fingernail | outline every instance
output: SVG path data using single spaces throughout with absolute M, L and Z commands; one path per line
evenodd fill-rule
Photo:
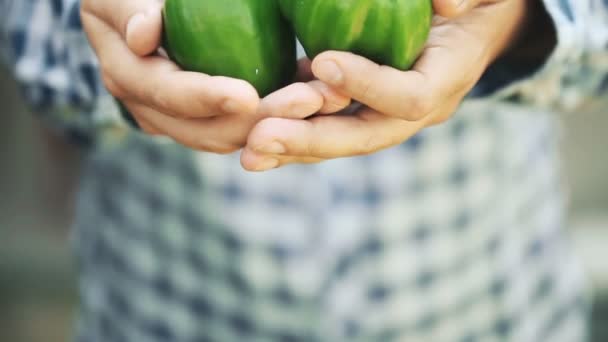
M 256 150 L 258 152 L 268 154 L 282 154 L 286 153 L 286 149 L 284 145 L 279 142 L 275 141 L 263 146 L 262 146 Z
M 256 169 L 258 171 L 264 171 L 276 168 L 279 164 L 279 163 L 278 159 L 272 158 L 262 160 L 257 166 Z
M 316 66 L 315 71 L 315 75 L 322 81 L 331 85 L 341 85 L 343 78 L 343 74 L 341 70 L 337 64 L 333 61 L 329 60 L 325 60 L 320 62 Z
M 142 13 L 138 13 L 134 15 L 133 15 L 127 24 L 126 35 L 127 41 L 130 34 L 135 27 L 144 20 L 145 20 L 145 15 Z
M 243 110 L 243 109 L 239 102 L 238 102 L 234 100 L 227 100 L 221 105 L 222 109 L 225 113 L 236 114 L 242 114 Z

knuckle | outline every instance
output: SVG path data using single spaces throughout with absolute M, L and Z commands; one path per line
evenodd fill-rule
M 211 100 L 204 96 L 193 96 L 193 99 L 188 107 L 188 111 L 180 114 L 185 118 L 193 118 L 197 117 L 199 118 L 206 117 L 210 120 L 224 114 L 230 114 L 234 111 L 231 99 L 227 96 L 222 96 L 215 100 Z

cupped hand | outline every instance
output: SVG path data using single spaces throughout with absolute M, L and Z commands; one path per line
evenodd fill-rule
M 318 55 L 311 65 L 312 74 L 325 85 L 364 105 L 352 115 L 316 115 L 305 120 L 276 117 L 264 119 L 255 126 L 241 155 L 241 163 L 246 170 L 261 171 L 294 163 L 315 163 L 330 159 L 369 154 L 401 143 L 424 128 L 443 122 L 454 113 L 467 93 L 472 89 L 488 66 L 516 41 L 526 21 L 526 10 L 529 0 L 499 0 L 493 1 L 471 0 L 435 0 L 434 4 L 436 13 L 428 41 L 421 56 L 410 71 L 402 71 L 376 64 L 367 59 L 350 53 L 331 51 Z M 268 99 L 263 99 L 260 108 L 277 112 L 289 105 Z
M 318 82 L 290 84 L 283 92 L 289 95 L 290 111 L 278 112 L 273 110 L 265 112 L 259 111 L 260 99 L 255 89 L 247 82 L 231 78 L 207 75 L 199 73 L 183 71 L 175 64 L 158 53 L 162 34 L 162 0 L 81 0 L 81 16 L 83 25 L 89 40 L 99 59 L 104 84 L 111 94 L 122 102 L 145 132 L 155 135 L 165 135 L 184 145 L 197 150 L 218 153 L 230 153 L 243 147 L 252 128 L 265 115 L 289 118 L 303 118 L 321 110 L 324 105 L 324 95 L 332 96 L 334 92 Z M 301 65 L 303 74 L 310 74 L 310 62 L 304 61 Z

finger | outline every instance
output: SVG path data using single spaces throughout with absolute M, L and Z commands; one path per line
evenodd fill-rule
M 255 171 L 263 171 L 272 169 L 291 164 L 300 164 L 319 163 L 331 158 L 326 155 L 325 158 L 313 157 L 306 155 L 290 155 L 287 148 L 283 148 L 286 154 L 265 153 L 258 151 L 266 148 L 256 149 L 252 148 L 250 143 L 243 151 L 241 155 L 241 164 L 246 170 Z M 415 134 L 424 127 L 430 127 L 447 121 L 457 109 L 461 101 L 461 97 L 457 93 L 449 101 L 446 107 L 433 113 L 428 119 L 426 123 L 412 129 L 412 127 L 401 132 L 401 139 L 404 140 Z M 332 158 L 371 153 L 383 148 L 368 141 L 367 146 L 354 153 L 350 152 L 342 155 L 333 155 Z M 260 146 L 280 146 L 289 145 L 272 135 L 272 129 L 267 131 L 266 145 L 261 141 Z M 314 153 L 315 149 L 320 149 L 321 142 L 314 142 L 317 138 L 310 136 L 308 146 L 319 146 L 315 147 L 299 148 L 306 153 Z M 392 142 L 388 141 L 384 143 L 380 142 L 380 145 L 391 146 L 396 145 L 395 141 L 399 141 L 398 137 Z M 249 140 L 250 142 L 256 139 L 255 135 L 259 132 L 252 132 Z M 329 146 L 332 146 L 331 141 L 328 141 Z M 257 137 L 260 141 L 265 139 Z M 336 139 L 342 139 L 340 136 Z
M 451 18 L 459 16 L 466 13 L 480 4 L 483 0 L 433 0 L 433 5 L 435 13 L 439 15 L 447 18 Z
M 318 78 L 364 104 L 384 114 L 410 121 L 420 120 L 442 106 L 446 99 L 456 92 L 471 89 L 484 69 L 485 60 L 483 55 L 477 55 L 477 51 L 466 51 L 453 46 L 428 46 L 412 70 L 402 71 L 386 66 L 381 66 L 365 58 L 347 52 L 326 52 L 320 55 L 313 61 L 312 70 Z M 460 42 L 471 38 L 462 33 L 465 37 L 455 36 Z
M 439 116 L 439 112 L 433 114 L 423 121 L 417 122 L 409 122 L 384 116 L 368 108 L 359 113 L 358 118 L 333 116 L 318 117 L 308 121 L 283 119 L 267 119 L 256 126 L 250 135 L 247 147 L 242 151 L 241 163 L 245 169 L 253 171 L 262 171 L 294 163 L 316 163 L 330 159 L 369 154 L 401 143 L 429 125 L 431 118 Z M 269 146 L 269 142 L 286 146 L 284 154 L 268 154 L 264 152 L 263 146 Z M 333 137 L 327 140 L 323 137 Z
M 318 116 L 308 120 L 297 120 L 278 118 L 270 118 L 262 120 L 252 129 L 247 142 L 247 147 L 258 153 L 267 154 L 267 158 L 281 158 L 282 156 L 309 157 L 328 159 L 369 154 L 400 143 L 424 127 L 426 123 L 425 121 L 411 122 L 385 116 L 368 108 L 364 108 L 355 116 Z M 282 146 L 282 153 L 277 153 L 277 146 Z
M 224 114 L 231 114 L 254 115 L 259 103 L 259 98 L 255 89 L 248 83 L 244 81 L 225 77 L 213 77 L 199 73 L 180 71 L 176 65 L 162 57 L 139 57 L 133 54 L 119 38 L 117 33 L 113 31 L 104 23 L 95 17 L 84 14 L 83 19 L 87 24 L 91 42 L 100 60 L 104 79 L 110 79 L 116 86 L 116 90 L 121 93 L 112 93 L 117 97 L 123 99 L 129 99 L 152 108 L 160 112 L 180 118 L 193 118 L 206 117 Z
M 141 56 L 150 54 L 156 50 L 160 44 L 162 32 L 162 18 L 161 14 L 162 2 L 158 0 L 101 1 L 91 0 L 87 0 L 82 2 L 82 11 L 95 16 L 102 20 L 116 31 L 134 53 Z
M 311 60 L 307 58 L 303 58 L 299 60 L 298 59 L 298 64 L 297 68 L 296 79 L 299 82 L 306 82 L 310 81 L 314 79 L 314 76 L 311 69 Z
M 323 107 L 324 101 L 322 94 L 317 91 L 313 87 L 306 83 L 294 83 L 267 96 L 261 101 L 258 112 L 260 117 L 279 117 L 299 119 L 308 117 L 318 112 Z
M 351 99 L 347 96 L 330 87 L 321 81 L 316 80 L 308 83 L 309 85 L 322 95 L 324 101 L 323 105 L 319 111 L 320 114 L 327 114 L 336 113 L 344 109 L 350 105 Z
M 177 142 L 183 145 L 196 150 L 224 154 L 231 153 L 241 148 L 245 143 L 251 124 L 238 125 L 242 120 L 236 122 L 230 122 L 231 119 L 227 116 L 204 119 L 194 119 L 188 120 L 175 118 L 156 111 L 148 107 L 136 104 L 131 104 L 129 108 L 135 118 L 140 118 L 155 128 L 162 131 L 168 136 Z
M 300 157 L 284 156 L 280 158 L 271 158 L 264 154 L 258 153 L 250 149 L 246 148 L 241 152 L 240 162 L 245 170 L 258 172 L 265 171 L 280 167 L 280 166 L 290 164 L 306 164 L 319 163 L 325 160 L 321 158 L 307 157 Z
M 384 114 L 412 121 L 418 120 L 428 114 L 439 101 L 434 100 L 441 95 L 432 87 L 426 76 L 416 71 L 409 71 L 405 72 L 386 66 L 381 66 L 365 58 L 351 53 L 330 51 L 320 55 L 313 61 L 312 68 L 313 72 L 317 78 L 333 87 L 337 88 L 354 99 Z

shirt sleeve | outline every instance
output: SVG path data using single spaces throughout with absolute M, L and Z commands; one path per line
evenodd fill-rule
M 511 101 L 526 105 L 556 110 L 560 112 L 573 112 L 586 102 L 601 98 L 608 90 L 608 2 L 604 0 L 543 0 L 547 12 L 550 16 L 557 35 L 557 45 L 544 63 L 535 67 L 502 63 L 492 66 L 484 76 L 472 94 L 474 96 L 486 96 L 491 99 L 501 101 Z
M 61 133 L 78 142 L 91 143 L 103 132 L 116 133 L 125 132 L 130 125 L 124 117 L 113 99 L 105 90 L 98 71 L 98 63 L 95 55 L 90 47 L 81 25 L 79 11 L 80 0 L 0 0 L 0 13 L 3 13 L 3 21 L 0 25 L 0 48 L 2 58 L 20 87 L 25 100 L 32 110 Z

